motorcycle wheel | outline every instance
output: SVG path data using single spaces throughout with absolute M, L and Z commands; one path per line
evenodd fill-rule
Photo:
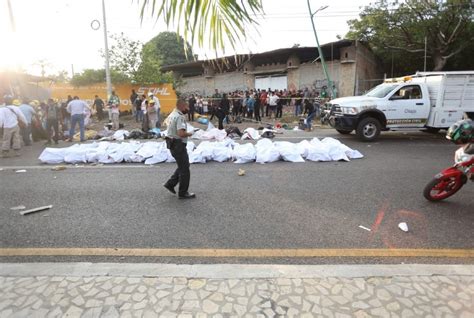
M 458 177 L 452 177 L 454 176 L 448 177 L 443 176 L 441 177 L 432 179 L 425 187 L 423 193 L 424 197 L 430 201 L 439 201 L 447 198 L 453 195 L 460 190 L 463 185 L 462 179 Z

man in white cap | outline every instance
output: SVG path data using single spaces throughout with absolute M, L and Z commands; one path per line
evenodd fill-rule
M 156 123 L 156 128 L 160 128 L 161 124 L 160 123 L 160 104 L 159 100 L 155 95 L 154 97 L 154 93 L 150 91 L 148 94 L 148 100 L 149 104 L 152 104 L 152 102 L 154 103 L 154 107 L 156 111 L 157 116 Z
M 4 158 L 8 157 L 9 151 L 11 147 L 14 151 L 16 156 L 20 155 L 21 144 L 20 131 L 20 126 L 26 127 L 27 123 L 27 120 L 24 115 L 18 107 L 12 105 L 13 99 L 11 95 L 5 95 L 3 99 L 4 99 L 4 105 L 0 106 L 0 129 L 3 129 L 2 150 L 0 157 Z

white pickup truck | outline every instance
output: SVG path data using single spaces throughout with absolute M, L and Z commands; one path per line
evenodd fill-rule
M 457 71 L 455 72 L 419 72 L 414 75 L 395 79 L 389 79 L 374 88 L 364 95 L 360 96 L 338 98 L 330 101 L 331 112 L 333 117 L 330 121 L 331 125 L 341 134 L 350 134 L 354 129 L 359 138 L 364 141 L 372 141 L 376 140 L 381 131 L 424 129 L 435 132 L 441 129 L 447 129 L 451 125 L 462 118 L 464 114 L 474 115 L 474 71 Z

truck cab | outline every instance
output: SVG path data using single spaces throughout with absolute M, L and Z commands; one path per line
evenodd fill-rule
M 333 117 L 330 122 L 337 131 L 342 134 L 349 134 L 355 130 L 358 137 L 363 141 L 372 141 L 376 140 L 381 131 L 396 130 L 428 129 L 434 131 L 444 128 L 448 128 L 451 124 L 462 118 L 463 113 L 469 111 L 474 112 L 474 72 L 443 72 L 418 73 L 414 75 L 396 79 L 390 79 L 374 88 L 362 96 L 347 97 L 339 98 L 329 101 Z

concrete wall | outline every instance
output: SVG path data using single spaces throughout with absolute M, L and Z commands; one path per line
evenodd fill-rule
M 250 80 L 247 75 L 246 75 L 241 72 L 234 72 L 230 73 L 216 74 L 215 76 L 207 78 L 203 76 L 190 77 L 184 78 L 185 84 L 179 88 L 179 91 L 183 93 L 197 93 L 205 96 L 213 94 L 216 88 L 221 92 L 228 92 L 236 90 L 245 90 L 253 87 L 254 81 L 252 83 L 252 79 L 254 80 L 254 75 Z
M 327 80 L 321 63 L 317 62 L 313 63 L 302 64 L 299 69 L 299 88 L 303 89 L 303 88 L 307 87 L 311 89 L 313 88 L 319 90 L 324 86 L 328 86 Z M 329 75 L 331 79 L 338 89 L 339 91 L 339 83 L 341 79 L 340 68 L 340 62 L 336 60 L 337 61 L 330 61 L 326 63 Z
M 218 74 L 214 77 L 215 83 L 215 88 L 219 89 L 220 92 L 229 92 L 237 90 L 246 90 L 247 88 L 244 75 L 242 72 L 233 72 L 231 73 Z
M 356 72 L 356 95 L 361 95 L 373 87 L 379 84 L 383 81 L 383 76 L 382 69 L 379 62 L 370 50 L 366 46 L 358 44 L 360 45 L 357 45 L 356 66 L 357 67 Z

